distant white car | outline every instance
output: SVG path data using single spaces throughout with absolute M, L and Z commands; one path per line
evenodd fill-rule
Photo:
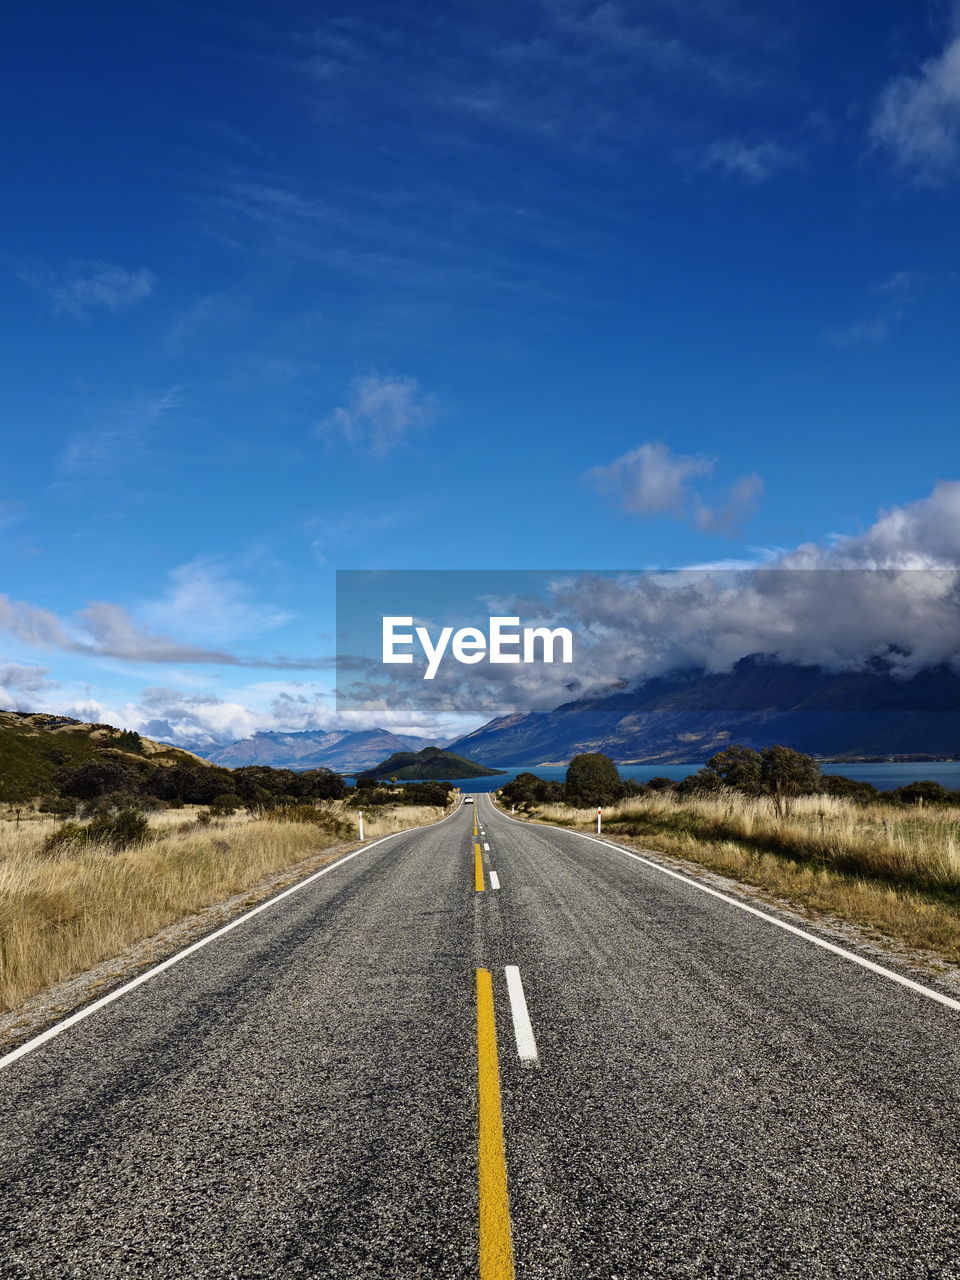
M 474 800 L 472 796 L 468 796 L 463 799 L 463 804 L 473 804 Z

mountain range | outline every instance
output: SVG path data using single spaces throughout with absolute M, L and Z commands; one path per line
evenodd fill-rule
M 327 768 L 339 772 L 357 772 L 370 768 L 395 752 L 418 751 L 425 747 L 437 745 L 436 740 L 409 736 L 395 735 L 382 728 L 359 731 L 332 730 L 328 731 L 258 732 L 247 738 L 232 743 L 210 746 L 197 752 L 218 765 L 234 768 L 250 765 L 261 765 L 302 771 L 317 768 Z
M 678 672 L 596 698 L 572 701 L 547 712 L 517 713 L 497 718 L 448 745 L 449 750 L 489 765 L 507 766 L 566 763 L 577 752 L 601 751 L 620 763 L 697 763 L 733 742 L 758 748 L 777 743 L 827 759 L 908 755 L 960 756 L 960 675 L 944 666 L 929 668 L 908 679 L 896 676 L 888 663 L 877 661 L 858 671 L 830 672 L 817 667 L 785 664 L 757 655 L 739 660 L 729 673 Z

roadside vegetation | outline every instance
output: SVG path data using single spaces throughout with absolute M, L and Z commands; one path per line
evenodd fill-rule
M 170 925 L 287 872 L 292 879 L 358 836 L 358 809 L 362 809 L 367 840 L 439 819 L 447 811 L 454 794 L 450 783 L 435 781 L 407 784 L 372 781 L 354 789 L 330 769 L 298 771 L 252 766 L 231 770 L 112 726 L 82 724 L 64 717 L 0 712 L 0 800 L 7 802 L 0 818 L 0 1009 L 13 1009 L 34 993 L 112 957 Z
M 620 779 L 613 762 L 594 753 L 573 758 L 564 785 L 523 774 L 500 790 L 500 803 L 531 819 L 588 831 L 596 827 L 597 807 L 601 805 L 604 835 L 633 847 L 671 854 L 748 884 L 799 907 L 845 919 L 912 947 L 928 949 L 960 964 L 960 794 L 923 780 L 882 794 L 868 784 L 822 773 L 816 761 L 782 746 L 760 752 L 735 746 L 712 757 L 703 771 L 679 783 L 658 777 L 645 784 Z
M 184 808 L 143 815 L 129 809 L 83 822 L 64 822 L 37 814 L 0 819 L 0 1009 L 12 1009 L 37 992 L 121 953 L 125 948 L 198 911 L 251 888 L 277 872 L 297 872 L 298 864 L 323 865 L 315 856 L 329 850 L 330 859 L 357 836 L 357 812 L 345 800 L 287 805 L 251 812 Z M 441 806 L 397 802 L 402 796 L 364 812 L 366 840 L 437 820 L 447 811 Z

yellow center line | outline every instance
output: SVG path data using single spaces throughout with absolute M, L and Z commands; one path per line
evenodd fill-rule
M 479 968 L 476 972 L 477 995 L 478 1111 L 479 1257 L 479 1280 L 514 1280 L 515 1275 L 505 1159 L 492 979 L 490 971 Z
M 481 851 L 479 843 L 474 843 L 475 865 L 475 888 L 477 892 L 481 892 L 485 890 L 483 865 Z

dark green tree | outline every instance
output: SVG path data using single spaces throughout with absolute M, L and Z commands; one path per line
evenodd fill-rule
M 761 788 L 762 760 L 760 753 L 751 748 L 740 745 L 734 745 L 714 754 L 706 763 L 704 772 L 712 774 L 725 785 L 749 793 L 756 794 Z
M 569 804 L 581 807 L 606 806 L 615 802 L 619 795 L 621 782 L 616 766 L 610 758 L 601 753 L 582 753 L 573 757 L 568 766 L 564 788 L 564 799 Z
M 816 793 L 819 789 L 821 774 L 820 765 L 811 757 L 780 744 L 762 749 L 761 754 L 761 768 L 760 789 L 772 798 L 776 815 L 781 818 L 786 816 L 791 798 L 798 795 Z

